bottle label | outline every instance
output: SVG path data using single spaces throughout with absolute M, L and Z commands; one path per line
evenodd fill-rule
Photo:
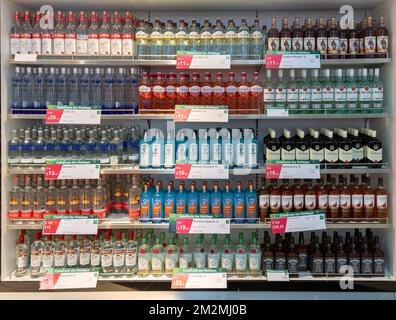
M 88 54 L 91 55 L 95 55 L 99 54 L 99 40 L 97 35 L 89 35 L 88 40 Z
M 326 55 L 327 53 L 327 47 L 328 41 L 327 37 L 317 37 L 316 47 L 320 52 L 320 54 Z
M 353 269 L 354 274 L 360 274 L 360 259 L 358 258 L 350 258 L 349 263 L 349 264 Z
M 366 36 L 364 39 L 364 53 L 375 53 L 376 51 L 376 37 L 374 36 Z
M 370 162 L 379 163 L 383 162 L 382 161 L 382 148 L 377 150 L 367 147 L 367 157 Z
M 64 36 L 60 37 L 56 36 L 58 37 L 54 37 L 53 42 L 54 50 L 54 54 L 57 55 L 61 55 L 65 54 L 65 41 Z
M 333 88 L 329 86 L 324 86 L 322 92 L 322 100 L 325 102 L 333 102 L 334 100 L 334 92 Z
M 372 95 L 372 100 L 378 102 L 378 101 L 382 102 L 384 98 L 383 95 L 383 86 L 381 85 L 377 85 L 374 89 Z
M 140 151 L 140 165 L 145 167 L 149 166 L 149 145 L 145 143 L 143 144 L 141 144 Z
M 303 50 L 303 38 L 299 37 L 294 37 L 292 40 L 292 50 L 295 51 L 299 51 Z
M 327 148 L 325 148 L 325 160 L 330 163 L 337 163 L 339 159 L 339 152 L 338 148 L 333 150 L 331 150 Z M 330 146 L 333 147 L 335 146 Z
M 32 53 L 32 39 L 30 35 L 31 34 L 24 35 L 23 33 L 21 36 L 21 53 L 24 54 L 28 54 Z
M 203 39 L 207 40 L 212 38 L 212 36 L 211 32 L 207 31 L 205 31 L 201 33 L 201 39 Z M 236 34 L 235 32 L 235 36 L 236 38 Z
M 80 266 L 88 266 L 90 263 L 90 250 L 81 250 L 79 259 L 80 261 Z
M 330 209 L 335 209 L 339 208 L 339 206 L 340 196 L 338 195 L 330 194 L 328 197 L 328 205 Z
M 273 210 L 277 210 L 281 208 L 281 195 L 270 195 L 269 199 L 270 203 L 270 208 Z
M 305 207 L 307 210 L 311 210 L 316 209 L 316 197 L 317 196 L 313 195 L 306 194 L 304 199 L 305 201 Z
M 366 85 L 364 87 L 360 88 L 359 89 L 359 100 L 362 102 L 370 102 L 372 98 L 372 94 L 370 86 Z
M 373 272 L 373 260 L 370 258 L 365 258 L 361 260 L 362 267 L 361 265 L 362 274 L 372 274 Z
M 18 54 L 16 53 L 21 53 L 21 41 L 19 37 L 19 35 L 15 34 L 11 34 L 10 37 L 10 54 L 13 55 Z
M 153 196 L 152 203 L 152 218 L 155 219 L 160 219 L 162 214 L 163 203 L 162 199 L 158 196 Z
M 108 267 L 112 266 L 113 251 L 111 250 L 103 250 L 101 256 L 101 264 L 102 268 L 104 267 Z
M 220 254 L 216 253 L 212 254 L 209 253 L 208 256 L 208 268 L 213 269 L 217 269 L 219 267 L 220 261 Z
M 165 166 L 168 167 L 169 167 L 174 165 L 174 151 L 173 144 L 171 143 L 167 143 L 164 148 L 165 158 Z
M 177 267 L 177 255 L 175 254 L 167 254 L 165 257 L 165 270 L 173 272 L 173 269 Z
M 281 156 L 280 148 L 274 151 L 267 147 L 266 150 L 266 160 L 280 160 Z
M 341 273 L 341 269 L 342 267 L 347 265 L 347 258 L 345 257 L 337 257 L 337 263 L 336 261 L 337 269 L 337 273 Z
M 194 256 L 195 267 L 198 268 L 205 268 L 206 266 L 206 254 L 204 253 L 195 253 Z
M 225 37 L 228 39 L 236 38 L 237 36 L 237 35 L 235 31 L 228 31 L 225 33 Z M 201 37 L 202 39 L 202 34 Z
M 270 103 L 275 101 L 275 90 L 270 86 L 265 88 L 264 89 L 264 103 Z
M 137 263 L 137 250 L 135 249 L 127 249 L 125 253 L 125 266 L 130 267 L 135 267 Z
M 281 159 L 284 160 L 293 160 L 291 161 L 295 160 L 295 149 L 293 149 L 289 151 L 283 148 L 281 148 Z
M 236 254 L 235 257 L 235 270 L 238 272 L 245 272 L 247 269 L 247 258 L 246 254 Z
M 386 195 L 377 195 L 376 198 L 376 205 L 378 209 L 387 209 L 387 200 L 388 196 Z
M 237 33 L 237 37 L 240 39 L 249 39 L 250 37 L 250 35 L 248 31 L 242 30 L 244 31 L 241 31 Z
M 340 41 L 339 37 L 329 37 L 328 40 L 328 53 L 331 54 L 338 54 L 340 49 Z
M 339 50 L 340 54 L 347 54 L 348 52 L 348 39 L 346 38 L 340 38 L 339 45 Z
M 179 262 L 179 268 L 187 268 L 191 267 L 192 258 L 192 254 L 184 253 L 180 255 Z M 209 266 L 209 262 L 208 260 L 208 264 Z
M 237 90 L 239 95 L 242 96 L 247 96 L 249 94 L 250 90 L 250 88 L 249 87 L 245 85 L 240 85 L 242 86 L 239 86 Z
M 337 87 L 335 91 L 335 101 L 338 102 L 343 102 L 347 100 L 347 95 L 346 88 L 342 85 L 341 85 Z
M 322 274 L 323 272 L 323 258 L 313 258 L 312 261 L 311 272 L 314 274 Z
M 198 203 L 196 198 L 194 197 L 192 197 L 188 199 L 188 214 L 198 214 Z
M 265 257 L 263 260 L 263 269 L 264 271 L 269 270 L 275 269 L 274 268 L 274 261 L 273 257 Z
M 299 89 L 299 101 L 302 102 L 310 102 L 311 100 L 310 89 L 307 87 L 303 87 Z
M 233 199 L 228 197 L 224 197 L 223 200 L 223 214 L 224 218 L 232 218 L 233 212 Z
M 150 208 L 150 199 L 145 197 L 141 197 L 140 202 L 140 217 L 143 218 L 149 218 Z
M 142 31 L 137 31 L 135 35 L 136 39 L 146 39 L 148 38 L 148 34 L 146 32 Z
M 252 271 L 260 271 L 261 269 L 261 253 L 249 253 L 248 261 L 249 263 L 249 270 Z
M 296 160 L 310 160 L 309 154 L 309 150 L 308 148 L 304 150 L 301 150 L 301 149 L 297 147 L 295 150 L 296 154 Z
M 352 194 L 352 207 L 355 209 L 361 209 L 363 206 L 363 195 L 359 194 Z
M 384 259 L 380 258 L 374 258 L 374 273 L 377 274 L 384 274 L 385 272 L 385 263 Z
M 217 85 L 213 87 L 213 93 L 218 96 L 222 96 L 220 95 L 224 94 L 225 90 L 225 88 L 221 86 Z
M 351 196 L 348 194 L 341 194 L 340 197 L 340 207 L 343 209 L 347 209 L 351 208 Z
M 161 149 L 161 145 L 157 143 L 153 143 L 152 146 L 152 166 L 156 167 L 160 167 L 162 165 Z
M 318 160 L 320 162 L 324 160 L 324 149 L 319 149 L 319 146 L 317 145 L 318 146 L 314 146 L 314 148 L 310 148 L 310 159 L 313 160 Z M 317 148 L 318 150 L 314 149 Z
M 225 143 L 224 148 L 223 160 L 225 164 L 232 164 L 233 160 L 233 147 L 231 143 Z
M 94 267 L 98 267 L 100 264 L 100 251 L 97 249 L 93 249 L 91 252 L 91 266 Z
M 297 194 L 293 196 L 293 204 L 294 210 L 302 210 L 304 207 L 304 195 L 301 194 Z
M 42 263 L 42 252 L 40 251 L 32 250 L 30 254 L 30 263 L 31 267 L 36 268 L 37 268 L 41 267 Z
M 280 49 L 280 45 L 279 38 L 271 37 L 270 37 L 268 39 L 268 51 L 275 51 Z
M 267 209 L 269 206 L 269 194 L 264 194 L 266 195 L 259 195 L 259 208 L 262 209 Z
M 339 148 L 339 157 L 340 161 L 344 163 L 348 163 L 352 161 L 353 160 L 352 149 L 346 150 L 342 148 Z
M 287 102 L 291 103 L 295 103 L 299 101 L 298 89 L 294 86 L 292 86 L 287 89 Z
M 280 43 L 281 41 L 281 50 L 284 51 L 290 51 L 292 46 L 291 40 L 292 41 L 290 37 L 282 37 Z
M 121 55 L 122 53 L 122 42 L 121 35 L 119 34 L 112 34 L 111 37 L 110 41 L 111 49 L 111 54 L 114 55 Z
M 44 268 L 52 268 L 54 264 L 54 257 L 52 251 L 43 251 L 42 259 L 42 263 Z
M 299 269 L 299 260 L 296 258 L 289 258 L 288 256 L 287 263 L 287 268 L 289 273 L 294 274 L 298 273 Z
M 352 149 L 353 159 L 359 161 L 363 160 L 364 157 L 363 146 L 362 146 L 359 144 Z
M 335 258 L 331 257 L 325 257 L 324 262 L 324 272 L 327 274 L 331 274 L 335 273 L 336 269 L 336 263 Z
M 199 213 L 202 214 L 209 214 L 209 199 L 205 197 L 201 197 L 199 205 Z
M 352 87 L 348 87 L 347 92 L 347 101 L 350 102 L 357 102 L 358 100 L 358 90 L 356 86 L 350 86 Z
M 77 35 L 77 54 L 81 54 L 81 55 L 89 53 L 88 52 L 88 35 Z
M 138 270 L 141 271 L 148 271 L 149 269 L 149 258 L 144 256 L 139 256 L 138 259 Z
M 225 270 L 227 271 L 232 271 L 233 269 L 233 255 L 228 253 L 223 253 L 221 256 L 221 268 L 227 269 Z
M 135 49 L 135 42 L 133 38 L 133 35 L 127 34 L 123 34 L 122 37 L 122 54 L 125 56 L 131 56 L 135 55 L 136 50 Z
M 286 270 L 287 265 L 286 264 L 286 259 L 278 257 L 278 258 L 275 259 L 275 269 L 278 270 Z
M 245 147 L 244 143 L 238 143 L 237 146 L 236 161 L 236 165 L 241 167 L 245 166 Z
M 388 36 L 377 36 L 376 40 L 377 46 L 377 53 L 388 53 L 388 46 L 389 42 L 388 40 Z
M 188 151 L 189 151 L 189 161 L 192 162 L 197 162 L 198 160 L 198 145 L 195 143 L 190 143 Z
M 286 90 L 284 87 L 277 87 L 275 93 L 275 101 L 278 103 L 285 103 L 287 99 Z
M 235 200 L 235 218 L 244 218 L 245 210 L 244 198 L 236 197 Z
M 64 267 L 66 262 L 66 254 L 64 250 L 60 251 L 59 249 L 59 251 L 55 251 L 54 260 L 54 266 L 57 267 Z
M 212 147 L 213 149 L 213 161 L 216 162 L 221 162 L 221 145 L 219 143 L 215 143 L 215 145 L 214 143 Z
M 315 38 L 313 37 L 307 37 L 305 38 L 304 39 L 304 51 L 311 51 L 315 50 Z
M 163 266 L 164 258 L 162 254 L 153 254 L 151 261 L 151 266 L 153 271 L 161 271 L 163 270 Z
M 281 198 L 281 204 L 282 210 L 286 211 L 290 211 L 292 209 L 293 197 L 292 195 L 282 195 Z
M 75 55 L 76 53 L 76 35 L 74 34 L 67 34 L 65 38 L 65 54 L 68 55 Z
M 176 34 L 176 38 L 181 39 L 187 38 L 187 33 L 184 31 L 178 31 Z
M 307 259 L 308 261 L 308 255 L 304 252 L 299 252 L 298 257 L 299 255 L 299 266 L 301 270 L 306 270 L 308 266 L 307 261 L 308 263 Z
M 99 37 L 99 55 L 110 55 L 111 51 L 111 47 L 110 36 L 109 34 L 100 34 Z
M 216 196 L 212 193 L 211 204 L 211 211 L 213 216 L 219 216 L 221 213 L 221 200 L 220 198 Z
M 359 53 L 359 39 L 357 38 L 349 38 L 349 43 L 348 47 L 349 51 L 349 54 L 353 55 Z
M 247 196 L 246 203 L 246 216 L 249 218 L 257 218 L 257 201 L 256 194 L 253 195 L 255 196 Z
M 18 252 L 17 263 L 17 268 L 22 269 L 26 268 L 28 264 L 27 257 L 27 252 L 25 249 L 24 251 Z
M 319 195 L 318 198 L 318 208 L 321 209 L 327 209 L 328 205 L 328 196 L 327 194 L 325 195 Z
M 311 88 L 311 101 L 314 102 L 321 102 L 322 100 L 322 89 L 321 87 L 317 87 L 315 88 Z
M 199 33 L 195 31 L 193 31 L 189 33 L 188 36 L 189 39 L 195 40 L 200 38 Z M 164 38 L 167 37 L 170 39 L 172 39 L 174 37 L 174 33 L 168 31 L 164 33 Z
M 33 34 L 32 45 L 32 53 L 40 55 L 41 53 L 41 41 L 40 34 Z
M 375 195 L 373 194 L 366 194 L 363 196 L 364 208 L 369 209 L 373 209 L 375 206 Z
M 220 39 L 224 38 L 224 32 L 222 31 L 216 31 L 212 34 L 212 38 L 215 39 Z

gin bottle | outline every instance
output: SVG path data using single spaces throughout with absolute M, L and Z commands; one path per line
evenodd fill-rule
M 164 269 L 164 248 L 161 243 L 160 238 L 157 238 L 155 244 L 152 249 L 151 262 L 151 269 L 154 276 L 159 276 L 163 273 Z
M 72 235 L 71 239 L 70 240 L 67 244 L 66 250 L 67 254 L 66 260 L 66 264 L 68 268 L 77 268 L 79 265 L 80 247 L 80 243 L 77 239 L 77 235 Z
M 42 266 L 42 256 L 44 248 L 44 244 L 42 240 L 41 239 L 41 232 L 36 232 L 35 237 L 35 241 L 31 244 L 30 251 L 30 261 L 31 273 L 31 277 L 34 278 L 40 277 L 43 273 Z
M 235 250 L 235 270 L 236 274 L 238 277 L 242 277 L 246 276 L 248 265 L 247 252 L 245 242 L 243 238 L 243 233 L 239 233 L 239 236 L 238 243 Z
M 141 276 L 147 276 L 150 271 L 151 267 L 151 254 L 150 247 L 147 243 L 147 239 L 143 238 L 138 250 L 138 275 Z
M 205 268 L 206 266 L 207 255 L 206 250 L 201 237 L 198 237 L 196 241 L 194 250 L 193 257 L 195 268 Z
M 220 266 L 226 270 L 228 275 L 232 275 L 233 274 L 234 266 L 234 251 L 232 247 L 230 239 L 230 235 L 228 234 L 225 239 L 220 258 Z
M 220 18 L 216 19 L 216 24 L 213 30 L 212 39 L 213 37 L 212 48 L 212 52 L 215 53 L 224 54 L 225 51 L 224 46 L 224 29 Z
M 28 247 L 25 242 L 25 235 L 21 233 L 18 239 L 18 241 L 16 247 L 16 267 L 15 276 L 18 277 L 22 277 L 26 275 L 28 267 L 28 255 L 29 255 L 28 251 Z
M 178 253 L 176 244 L 174 238 L 171 238 L 167 247 L 166 246 L 165 259 L 165 271 L 168 276 L 171 276 L 173 273 L 173 269 L 178 267 Z
M 249 248 L 248 255 L 248 264 L 249 274 L 253 276 L 259 276 L 261 273 L 261 257 L 262 255 L 260 246 L 257 242 L 257 238 L 256 233 L 253 233 L 252 240 L 252 242 Z
M 24 139 L 21 144 L 21 164 L 29 164 L 33 163 L 33 154 L 32 149 L 33 145 L 31 137 L 31 131 L 29 130 L 25 130 L 25 135 Z
M 215 234 L 211 236 L 213 237 L 212 238 L 208 248 L 207 259 L 207 265 L 209 269 L 215 269 L 219 268 L 220 264 L 220 251 L 217 242 L 217 235 Z
M 193 266 L 193 254 L 189 246 L 188 242 L 188 238 L 184 238 L 183 240 L 183 244 L 179 250 L 179 268 L 192 268 Z

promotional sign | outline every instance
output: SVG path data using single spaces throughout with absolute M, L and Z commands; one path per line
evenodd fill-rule
M 270 53 L 265 55 L 265 64 L 267 69 L 318 69 L 321 67 L 320 52 L 318 51 L 273 51 Z
M 95 107 L 73 106 L 65 106 L 49 105 L 46 112 L 46 124 L 85 124 L 89 125 L 91 124 L 95 125 L 100 124 L 101 120 L 101 109 Z
M 197 218 L 183 217 L 176 219 L 176 233 L 181 234 L 230 234 L 230 219 L 216 218 Z
M 231 61 L 230 55 L 211 54 L 203 53 L 195 52 L 197 53 L 189 52 L 184 52 L 180 51 L 182 52 L 178 52 L 176 60 L 176 68 L 179 69 L 230 69 Z
M 175 179 L 214 179 L 212 178 L 221 179 L 229 179 L 229 169 L 228 165 L 218 164 L 212 164 L 214 165 L 206 164 L 175 164 Z
M 42 231 L 43 235 L 96 235 L 98 231 L 98 215 L 45 215 L 44 218 L 43 228 Z
M 320 230 L 326 230 L 326 220 L 325 213 L 321 210 L 315 210 L 313 211 L 307 211 L 284 213 L 272 214 L 270 215 L 271 221 L 271 230 L 273 234 L 281 233 L 298 232 Z
M 266 179 L 320 179 L 320 165 L 319 161 L 280 161 L 276 160 L 274 161 L 268 161 L 265 165 L 266 175 Z
M 289 274 L 287 270 L 266 270 L 266 273 L 267 281 L 274 281 L 276 282 L 283 281 L 287 282 L 290 281 Z
M 227 288 L 227 275 L 224 269 L 219 269 L 218 270 L 212 269 L 192 269 L 174 269 L 172 280 L 171 288 L 174 289 L 223 289 Z
M 45 180 L 50 180 L 73 179 L 99 179 L 100 166 L 99 161 L 81 160 L 51 160 L 47 162 L 45 168 Z
M 176 105 L 175 108 L 174 121 L 177 122 L 228 122 L 228 106 L 214 106 L 192 105 Z
M 99 268 L 85 269 L 80 268 L 78 269 L 72 268 L 74 269 L 51 269 L 41 278 L 39 290 L 71 289 L 90 288 L 96 288 L 99 274 Z
M 280 107 L 267 107 L 266 109 L 266 113 L 268 117 L 288 117 L 289 114 L 288 109 L 286 106 L 282 106 Z

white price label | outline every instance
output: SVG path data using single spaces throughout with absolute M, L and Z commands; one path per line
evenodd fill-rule
M 14 59 L 14 61 L 21 62 L 36 62 L 37 60 L 37 54 L 15 54 Z
M 98 218 L 94 216 L 90 216 L 58 215 L 53 215 L 49 216 L 45 216 L 42 233 L 45 235 L 96 235 L 98 232 Z
M 288 109 L 289 108 L 283 107 L 272 107 L 266 109 L 267 115 L 269 117 L 288 117 L 289 114 Z
M 228 165 L 224 165 L 220 164 L 216 165 L 211 165 L 189 164 L 176 164 L 175 169 L 175 179 L 213 179 L 214 177 L 217 179 L 229 179 L 229 169 Z
M 175 108 L 174 122 L 217 122 L 221 123 L 228 122 L 228 106 L 211 106 L 189 105 L 176 105 Z
M 283 282 L 287 282 L 290 281 L 289 274 L 287 270 L 267 270 L 266 273 L 267 277 L 267 281 Z
M 227 288 L 227 275 L 225 272 L 203 273 L 197 273 L 191 272 L 193 273 L 174 273 L 173 275 L 171 288 L 174 289 L 223 289 Z
M 68 289 L 91 288 L 96 288 L 98 279 L 99 273 L 98 271 L 84 271 L 84 269 L 78 269 L 74 270 L 61 270 L 65 272 L 47 273 L 45 274 L 40 282 L 40 290 L 51 290 Z

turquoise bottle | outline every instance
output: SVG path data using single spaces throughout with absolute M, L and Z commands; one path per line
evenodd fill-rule
M 143 191 L 141 192 L 140 199 L 140 221 L 144 223 L 145 222 L 149 222 L 152 216 L 151 205 L 151 203 L 152 195 L 148 188 L 148 184 L 146 182 L 144 185 Z
M 225 189 L 222 196 L 222 208 L 223 218 L 233 219 L 234 209 L 234 195 L 232 191 L 231 190 L 230 183 L 228 180 L 225 184 Z
M 190 190 L 187 195 L 187 213 L 190 214 L 199 214 L 199 195 L 197 190 L 196 189 L 196 182 L 194 181 L 192 181 L 190 185 Z
M 213 218 L 221 218 L 223 217 L 222 208 L 222 193 L 219 189 L 219 185 L 218 181 L 215 181 L 213 190 L 211 194 L 211 212 L 213 216 Z
M 207 183 L 205 180 L 202 184 L 202 189 L 199 193 L 199 214 L 202 215 L 210 215 L 211 213 L 211 194 L 208 189 L 207 187 Z
M 246 192 L 246 213 L 247 223 L 257 223 L 258 211 L 258 203 L 257 194 L 254 189 L 253 187 L 253 183 L 250 179 L 248 183 L 248 188 Z
M 147 132 L 145 132 L 143 140 L 139 143 L 140 163 L 140 168 L 149 168 L 151 163 L 150 159 L 151 157 L 151 143 L 149 139 L 148 140 L 148 136 Z
M 237 183 L 237 187 L 234 193 L 234 222 L 238 224 L 244 223 L 245 221 L 245 214 L 246 210 L 245 205 L 245 193 L 242 188 L 242 184 L 240 180 Z
M 186 214 L 187 212 L 187 194 L 184 188 L 184 183 L 182 180 L 179 184 L 179 187 L 177 192 L 176 193 L 175 197 L 176 209 L 176 213 L 179 214 Z
M 152 214 L 152 222 L 155 223 L 160 223 L 163 221 L 164 215 L 164 195 L 162 189 L 162 182 L 158 182 L 155 187 L 155 191 L 152 195 L 152 204 L 151 208 Z
M 164 222 L 169 222 L 169 215 L 172 214 L 176 213 L 176 201 L 175 192 L 173 188 L 173 181 L 169 181 L 168 183 L 166 192 L 164 194 Z

